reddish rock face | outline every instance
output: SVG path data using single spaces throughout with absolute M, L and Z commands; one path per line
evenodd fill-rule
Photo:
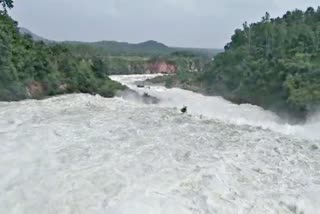
M 42 84 L 40 82 L 34 81 L 32 82 L 27 87 L 27 93 L 29 97 L 34 98 L 38 98 L 42 96 L 43 96 L 44 92 L 44 88 Z
M 176 73 L 176 66 L 173 64 L 163 61 L 160 61 L 158 62 L 154 62 L 156 63 L 149 64 L 148 69 L 150 72 L 151 73 L 160 73 L 167 74 Z

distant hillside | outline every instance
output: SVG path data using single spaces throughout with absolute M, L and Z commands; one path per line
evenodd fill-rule
M 68 93 L 81 93 L 98 94 L 104 97 L 114 97 L 118 90 L 122 90 L 126 88 L 118 83 L 108 78 L 108 70 L 103 65 L 101 60 L 93 60 L 75 57 L 69 50 L 62 45 L 50 44 L 49 45 L 42 42 L 36 42 L 33 40 L 43 40 L 43 38 L 32 35 L 29 31 L 18 29 L 17 24 L 9 15 L 0 12 L 0 79 L 0 101 L 15 101 L 32 98 L 37 99 L 45 98 L 50 96 Z M 31 36 L 24 36 L 26 34 Z
M 309 7 L 305 12 L 297 9 L 291 11 L 287 11 L 282 17 L 270 18 L 270 14 L 266 13 L 262 18 L 260 22 L 250 24 L 244 23 L 241 29 L 236 29 L 230 43 L 226 44 L 224 52 L 216 56 L 214 61 L 210 62 L 201 75 L 192 79 L 199 88 L 207 94 L 218 95 L 239 104 L 244 103 L 248 103 L 261 106 L 268 110 L 272 110 L 286 118 L 305 119 L 313 113 L 319 111 L 320 102 L 320 7 L 316 8 Z
M 174 48 L 178 51 L 184 51 L 191 52 L 195 54 L 210 56 L 214 56 L 218 54 L 223 52 L 225 50 L 221 49 L 217 49 L 201 48 L 186 48 L 176 47 Z
M 162 43 L 151 40 L 145 42 L 134 44 L 126 42 L 108 41 L 89 42 L 69 41 L 59 42 L 66 45 L 72 50 L 76 50 L 80 55 L 99 55 L 103 56 L 116 55 L 120 55 L 133 56 L 131 55 L 140 56 L 158 56 L 169 55 L 175 52 L 189 52 L 193 54 L 199 55 L 203 55 L 212 57 L 219 53 L 223 51 L 219 49 L 211 49 L 189 48 L 169 47 Z M 46 43 L 56 43 L 46 39 L 36 34 L 25 28 L 20 28 L 20 33 L 29 35 L 36 41 L 42 41 Z
M 95 48 L 98 53 L 102 55 L 107 55 L 105 54 L 112 55 L 160 55 L 169 54 L 174 51 L 173 49 L 161 43 L 154 41 L 147 41 L 142 43 L 134 44 L 124 42 L 108 41 L 90 42 L 91 43 L 85 42 L 67 41 L 62 43 L 69 45 L 70 45 L 74 47 L 80 47 L 78 46 Z
M 99 55 L 120 55 L 133 56 L 131 55 L 140 56 L 159 56 L 170 55 L 174 53 L 179 53 L 183 55 L 201 55 L 207 57 L 213 57 L 224 50 L 220 49 L 210 49 L 192 48 L 170 47 L 158 42 L 150 40 L 152 41 L 147 41 L 142 43 L 134 44 L 129 43 L 125 42 L 107 41 L 94 42 L 90 43 L 69 41 L 67 42 L 62 42 L 67 45 L 72 49 L 77 49 L 83 56 L 83 52 L 92 54 L 94 52 Z
M 156 41 L 150 40 L 145 42 L 139 43 L 135 46 L 137 46 L 141 48 L 162 48 L 166 49 L 169 47 L 165 45 Z
M 28 35 L 32 37 L 31 38 L 35 41 L 42 41 L 46 43 L 50 42 L 50 40 L 48 40 L 36 34 L 25 28 L 21 27 L 20 29 L 19 27 L 19 32 L 24 35 Z

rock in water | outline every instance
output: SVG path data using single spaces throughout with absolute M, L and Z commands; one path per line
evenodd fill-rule
M 183 113 L 187 113 L 187 107 L 184 106 L 180 111 Z

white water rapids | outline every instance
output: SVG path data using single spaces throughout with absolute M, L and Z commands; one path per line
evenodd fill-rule
M 76 94 L 61 96 L 39 101 L 31 100 L 10 103 L 0 102 L 0 213 L 7 214 L 177 214 L 203 214 L 228 213 L 232 214 L 273 213 L 320 214 L 320 125 L 315 115 L 306 125 L 300 126 L 286 125 L 273 114 L 251 105 L 234 105 L 218 97 L 207 97 L 179 89 L 166 89 L 160 86 L 138 89 L 133 83 L 138 80 L 143 80 L 147 76 L 113 76 L 112 78 L 128 85 L 141 93 L 146 92 L 161 99 L 158 105 L 147 105 L 131 99 L 127 100 L 119 98 L 106 99 L 99 96 Z M 184 105 L 188 106 L 188 115 L 180 114 L 179 109 Z

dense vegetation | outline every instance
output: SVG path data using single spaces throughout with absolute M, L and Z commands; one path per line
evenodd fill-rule
M 163 85 L 168 88 L 172 88 L 174 87 L 181 88 L 187 90 L 189 90 L 200 93 L 206 93 L 205 89 L 201 87 L 201 83 L 199 80 L 201 73 L 197 72 L 192 72 L 180 70 L 175 74 L 173 75 L 168 75 L 160 76 L 150 79 L 146 80 L 146 83 L 149 83 L 157 85 Z
M 161 43 L 152 40 L 136 44 L 133 44 L 125 42 L 107 41 L 91 42 L 74 42 L 70 41 L 66 42 L 63 42 L 63 44 L 67 45 L 72 49 L 79 49 L 83 51 L 90 50 L 91 53 L 97 54 L 101 56 L 110 56 L 108 55 L 117 56 L 134 56 L 147 57 L 145 56 L 151 57 L 168 56 L 175 53 L 190 53 L 194 55 L 213 58 L 212 57 L 219 53 L 223 51 L 219 49 L 209 49 L 193 48 L 189 48 L 169 47 Z M 33 34 L 35 38 L 42 38 Z
M 312 8 L 308 8 L 305 12 L 298 10 L 286 13 L 283 17 L 279 18 L 271 19 L 267 12 L 260 22 L 251 24 L 244 23 L 243 28 L 236 30 L 229 43 L 225 47 L 225 52 L 217 55 L 214 61 L 207 66 L 204 73 L 197 75 L 192 78 L 184 79 L 189 84 L 201 87 L 197 89 L 212 95 L 221 95 L 228 99 L 237 103 L 252 103 L 277 112 L 282 113 L 289 114 L 299 118 L 305 118 L 307 113 L 314 110 L 320 104 L 320 6 L 317 11 Z M 165 80 L 170 83 L 179 78 L 174 77 Z
M 97 55 L 106 57 L 107 56 L 126 56 L 151 57 L 168 56 L 172 54 L 176 54 L 189 55 L 207 57 L 212 58 L 217 54 L 223 51 L 219 49 L 191 48 L 169 47 L 159 42 L 150 40 L 142 43 L 134 44 L 125 42 L 109 41 L 88 42 L 66 41 L 61 43 L 77 53 L 83 55 Z M 20 28 L 21 33 L 30 35 L 35 41 L 42 41 L 48 44 L 60 43 L 55 41 L 51 41 L 40 36 L 34 33 L 29 30 L 24 28 Z
M 146 42 L 135 44 L 124 42 L 109 41 L 91 42 L 79 42 L 73 41 L 59 42 L 51 41 L 37 35 L 25 28 L 20 28 L 20 34 L 29 35 L 35 41 L 41 41 L 49 45 L 59 44 L 67 48 L 75 57 L 88 60 L 97 59 L 101 60 L 101 63 L 104 69 L 108 71 L 108 74 L 139 74 L 151 72 L 149 68 L 155 62 L 162 62 L 171 64 L 175 66 L 176 70 L 181 71 L 189 71 L 193 72 L 202 71 L 205 65 L 218 53 L 223 51 L 219 49 L 184 48 L 169 47 L 161 43 L 152 40 Z
M 298 116 L 303 116 L 318 105 L 320 101 L 320 6 L 316 12 L 313 8 L 308 8 L 305 12 L 298 10 L 292 12 L 288 12 L 281 18 L 271 19 L 268 13 L 263 17 L 261 22 L 248 25 L 245 23 L 242 30 L 237 29 L 232 37 L 232 41 L 225 46 L 225 52 L 216 57 L 210 68 L 204 75 L 202 80 L 206 82 L 209 90 L 217 92 L 230 99 L 240 103 L 248 102 L 262 106 L 266 108 L 288 112 Z
M 150 67 L 153 63 L 163 61 L 163 62 L 171 64 L 175 66 L 177 70 L 181 70 L 195 72 L 202 71 L 204 67 L 211 59 L 208 55 L 196 53 L 191 51 L 185 50 L 176 50 L 170 54 L 168 53 L 161 55 L 154 55 L 149 52 L 141 52 L 141 56 L 136 54 L 130 55 L 125 54 L 122 51 L 120 54 L 110 55 L 109 52 L 114 50 L 106 49 L 101 49 L 100 51 L 93 47 L 89 45 L 81 44 L 69 44 L 64 44 L 73 54 L 81 58 L 92 59 L 93 57 L 101 60 L 109 74 L 142 74 L 148 72 Z
M 8 11 L 7 10 L 8 7 L 9 9 L 13 8 L 13 0 L 0 0 L 0 4 L 3 8 L 4 12 Z
M 5 11 L 1 11 L 0 18 L 0 100 L 5 101 L 19 100 L 26 98 L 39 98 L 51 95 L 64 93 L 79 92 L 96 94 L 97 93 L 103 96 L 110 97 L 115 95 L 116 91 L 123 88 L 123 86 L 110 80 L 107 76 L 107 71 L 104 67 L 100 59 L 93 58 L 89 59 L 80 58 L 75 56 L 63 45 L 47 45 L 42 42 L 35 42 L 28 35 L 22 36 L 18 31 L 17 23 L 10 18 Z
M 135 44 L 131 44 L 126 42 L 106 41 L 93 42 L 89 43 L 83 42 L 76 42 L 71 41 L 67 42 L 62 43 L 71 47 L 70 48 L 80 49 L 84 50 L 89 49 L 102 56 L 114 55 L 119 56 L 144 56 L 148 55 L 153 56 L 169 54 L 172 50 L 164 44 L 153 41 L 148 41 L 141 43 Z

